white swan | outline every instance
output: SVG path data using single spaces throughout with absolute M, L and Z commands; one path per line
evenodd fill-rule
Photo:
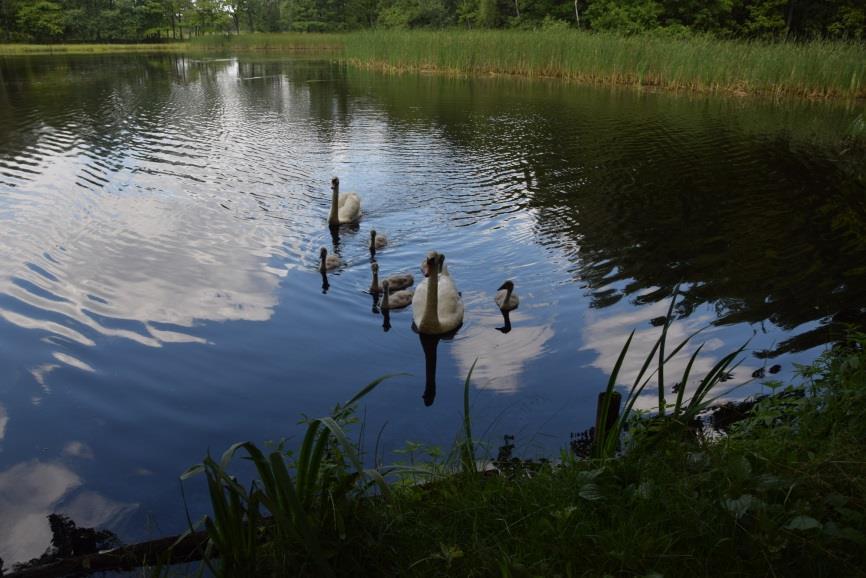
M 384 292 L 381 307 L 382 310 L 402 309 L 409 305 L 413 300 L 413 295 L 412 291 L 405 290 L 397 291 L 393 293 L 390 292 L 391 287 L 389 281 L 385 280 L 382 284 L 383 292 Z
M 342 261 L 338 255 L 328 255 L 327 248 L 322 247 L 320 251 L 320 260 L 319 271 L 324 272 L 338 268 L 342 263 Z
M 381 249 L 385 247 L 388 243 L 387 239 L 384 235 L 378 234 L 375 230 L 371 230 L 371 238 L 369 248 L 371 253 L 375 254 L 376 251 Z
M 355 193 L 349 193 L 339 194 L 339 179 L 335 176 L 332 180 L 332 200 L 329 218 L 329 226 L 335 226 L 356 221 L 361 218 L 361 198 Z
M 510 279 L 500 286 L 494 298 L 495 303 L 499 307 L 501 311 L 510 311 L 516 309 L 519 304 L 519 300 L 518 296 L 514 291 L 514 284 Z
M 386 281 L 394 291 L 402 290 L 414 284 L 414 277 L 409 273 L 401 273 L 390 276 L 383 280 L 381 286 L 378 278 L 379 268 L 378 263 L 374 262 L 371 264 L 372 280 L 369 292 L 373 294 L 377 294 L 383 291 L 382 287 Z
M 434 252 L 427 258 L 428 277 L 420 283 L 415 292 L 412 303 L 413 307 L 413 319 L 419 333 L 434 335 L 448 333 L 459 328 L 463 321 L 464 307 L 460 296 L 450 275 L 440 275 L 440 270 L 444 269 L 444 256 Z

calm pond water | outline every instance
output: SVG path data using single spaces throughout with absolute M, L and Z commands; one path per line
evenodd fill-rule
M 47 513 L 64 512 L 81 524 L 109 526 L 127 541 L 156 537 L 185 529 L 178 474 L 205 454 L 241 440 L 261 442 L 297 434 L 300 414 L 321 415 L 375 377 L 404 371 L 367 397 L 364 413 L 369 446 L 382 428 L 380 450 L 388 463 L 407 440 L 448 447 L 460 428 L 463 379 L 477 357 L 472 393 L 476 430 L 494 447 L 504 434 L 515 434 L 520 456 L 551 455 L 592 422 L 595 400 L 630 330 L 636 329 L 635 352 L 645 351 L 659 333 L 652 320 L 664 315 L 673 286 L 684 283 L 673 340 L 707 325 L 696 344 L 706 343 L 696 374 L 751 337 L 747 355 L 729 385 L 745 382 L 757 368 L 780 364 L 782 379 L 816 356 L 843 324 L 862 322 L 866 300 L 866 191 L 863 154 L 842 140 L 858 110 L 816 103 L 780 104 L 580 87 L 556 82 L 377 75 L 327 61 L 134 55 L 0 59 L 0 520 L 0 555 L 8 564 L 42 554 L 49 541 Z M 417 271 L 421 259 L 431 248 L 443 252 L 466 304 L 465 324 L 453 340 L 438 343 L 435 402 L 425 407 L 425 356 L 408 311 L 392 313 L 387 333 L 370 294 L 369 230 L 387 233 L 391 244 L 377 256 L 382 272 Z M 326 226 L 331 175 L 364 198 L 361 226 L 332 237 Z M 507 333 L 492 299 L 498 285 L 513 278 L 522 301 Z M 326 293 L 315 267 L 320 246 L 341 254 L 346 265 L 330 276 Z M 194 516 L 205 508 L 201 482 L 186 485 Z M 623 373 L 635 374 L 638 354 Z

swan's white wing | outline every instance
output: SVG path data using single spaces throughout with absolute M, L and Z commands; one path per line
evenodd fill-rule
M 355 193 L 354 192 L 340 194 L 338 202 L 338 217 L 341 223 L 346 223 L 356 221 L 361 215 L 361 198 Z
M 464 314 L 464 305 L 455 285 L 450 275 L 445 275 L 439 278 L 438 299 L 438 313 L 440 324 L 445 331 L 449 331 L 455 329 L 462 323 Z
M 428 279 L 425 279 L 416 287 L 412 301 L 413 316 L 413 320 L 417 328 L 420 326 L 423 315 L 426 302 L 428 285 Z

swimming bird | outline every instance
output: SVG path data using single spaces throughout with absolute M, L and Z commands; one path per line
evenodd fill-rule
M 414 284 L 414 277 L 409 273 L 398 273 L 390 276 L 383 280 L 383 284 L 387 281 L 395 292 L 396 291 L 404 289 Z M 379 267 L 378 263 L 374 262 L 371 264 L 372 276 L 372 282 L 369 291 L 374 294 L 382 292 L 382 285 L 380 285 L 378 278 Z
M 342 261 L 338 255 L 328 255 L 327 248 L 322 247 L 320 251 L 320 262 L 319 271 L 323 273 L 338 268 L 342 263 Z
M 356 221 L 361 218 L 361 199 L 357 194 L 352 192 L 339 194 L 339 179 L 335 176 L 332 180 L 332 200 L 329 218 L 329 226 L 334 227 L 344 224 Z
M 513 292 L 514 290 L 514 284 L 512 280 L 508 280 L 499 287 L 494 298 L 494 301 L 501 311 L 510 311 L 516 309 L 519 304 L 519 299 L 517 294 Z
M 463 321 L 464 307 L 459 293 L 450 275 L 440 275 L 440 271 L 444 268 L 444 256 L 434 252 L 427 258 L 428 277 L 420 283 L 415 292 L 412 303 L 413 307 L 413 320 L 419 333 L 423 334 L 436 335 L 448 333 L 460 327 Z
M 381 249 L 385 247 L 388 243 L 387 238 L 383 235 L 378 234 L 375 230 L 371 230 L 371 238 L 369 247 L 371 255 L 375 255 L 376 251 Z
M 384 311 L 397 309 L 401 309 L 412 303 L 413 299 L 413 295 L 412 291 L 402 290 L 391 293 L 390 281 L 386 280 L 382 282 L 383 294 L 383 298 L 381 308 Z

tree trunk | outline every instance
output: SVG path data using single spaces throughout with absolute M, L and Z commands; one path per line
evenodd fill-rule
M 579 30 L 580 27 L 579 11 L 578 6 L 578 0 L 574 0 L 574 9 L 576 21 L 576 25 Z
M 519 5 L 519 0 L 513 0 L 515 1 L 515 6 L 516 16 L 519 20 L 520 16 Z
M 785 40 L 787 40 L 791 29 L 793 18 L 795 0 L 790 0 L 788 4 L 788 8 L 787 12 L 785 34 Z

